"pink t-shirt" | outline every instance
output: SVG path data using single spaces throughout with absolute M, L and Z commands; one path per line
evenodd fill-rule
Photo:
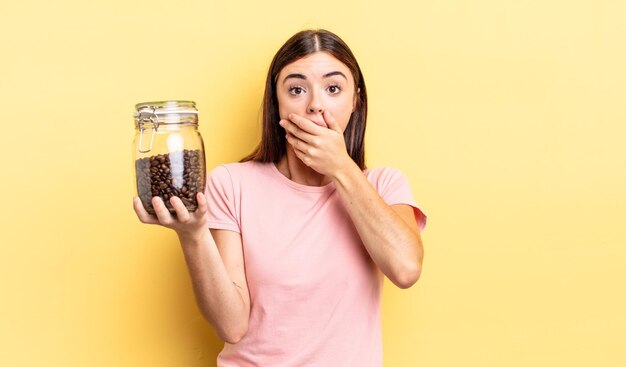
M 208 176 L 206 191 L 209 203 L 209 227 L 239 232 L 242 238 L 245 268 L 251 303 L 248 333 L 236 344 L 226 343 L 217 358 L 217 367 L 269 366 L 273 367 L 312 366 L 338 366 L 382 367 L 382 342 L 380 308 L 383 276 L 367 252 L 332 182 L 322 187 L 303 185 L 290 180 L 278 171 L 274 163 L 247 162 L 218 165 Z M 367 178 L 388 205 L 405 204 L 413 206 L 416 220 L 421 231 L 425 228 L 426 217 L 415 203 L 407 177 L 396 168 L 384 167 L 363 171 Z

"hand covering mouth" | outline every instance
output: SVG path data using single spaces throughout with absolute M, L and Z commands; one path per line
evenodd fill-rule
M 310 120 L 314 123 L 322 127 L 326 127 L 326 128 L 328 127 L 326 123 L 322 121 L 320 122 L 321 121 Z

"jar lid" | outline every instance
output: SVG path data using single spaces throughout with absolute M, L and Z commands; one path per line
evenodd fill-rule
M 155 122 L 158 124 L 184 124 L 188 123 L 197 124 L 197 118 L 198 112 L 194 101 L 178 100 L 171 100 L 167 101 L 142 102 L 135 105 L 136 112 L 132 116 L 140 122 Z

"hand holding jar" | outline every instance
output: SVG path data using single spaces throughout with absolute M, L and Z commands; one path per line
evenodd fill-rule
M 135 181 L 137 195 L 134 199 L 133 206 L 142 223 L 157 224 L 173 229 L 180 234 L 190 235 L 196 232 L 199 226 L 207 224 L 205 216 L 207 209 L 206 199 L 203 193 L 205 187 L 206 171 L 203 140 L 198 130 L 198 112 L 193 101 L 161 101 L 137 104 L 134 116 L 136 132 L 133 147 Z
M 175 210 L 175 215 L 172 215 L 160 197 L 153 197 L 151 203 L 156 215 L 151 215 L 146 211 L 138 197 L 133 197 L 133 207 L 140 221 L 146 224 L 157 224 L 174 230 L 180 238 L 197 239 L 201 238 L 208 230 L 207 213 L 207 204 L 205 195 L 202 193 L 198 193 L 196 198 L 198 203 L 197 209 L 193 212 L 189 212 L 180 198 L 175 196 L 169 199 L 169 202 Z

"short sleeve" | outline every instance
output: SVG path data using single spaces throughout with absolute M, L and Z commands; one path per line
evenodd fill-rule
M 409 181 L 405 174 L 396 168 L 389 167 L 385 167 L 381 169 L 378 179 L 378 183 L 379 193 L 385 202 L 389 205 L 405 204 L 412 206 L 417 224 L 420 231 L 423 231 L 426 225 L 427 217 L 415 201 L 412 192 Z
M 208 220 L 209 228 L 230 230 L 241 233 L 237 212 L 234 187 L 232 178 L 228 169 L 225 166 L 221 165 L 214 168 L 209 174 L 207 180 L 207 186 L 205 192 L 208 204 Z

